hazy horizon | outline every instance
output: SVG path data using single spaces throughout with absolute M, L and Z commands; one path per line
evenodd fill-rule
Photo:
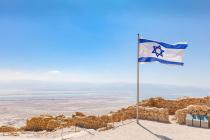
M 0 84 L 0 95 L 2 99 L 26 99 L 31 100 L 31 97 L 37 97 L 40 99 L 45 96 L 45 99 L 50 99 L 56 95 L 57 100 L 66 96 L 71 96 L 71 95 L 79 97 L 80 96 L 85 96 L 87 97 L 92 96 L 113 97 L 115 98 L 121 96 L 128 98 L 129 97 L 135 100 L 136 96 L 136 84 L 126 83 L 105 83 L 94 84 L 92 83 L 64 83 L 53 83 L 38 82 L 34 83 L 26 82 L 22 83 L 18 82 L 18 86 L 16 83 L 10 84 L 12 83 L 6 84 Z M 204 87 L 182 86 L 163 84 L 140 84 L 140 99 L 154 97 L 161 97 L 170 99 L 175 98 L 183 97 L 184 96 L 199 97 L 210 96 L 210 87 Z

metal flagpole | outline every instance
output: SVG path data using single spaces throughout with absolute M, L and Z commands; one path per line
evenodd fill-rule
M 138 38 L 137 45 L 137 96 L 136 111 L 136 119 L 138 125 L 139 123 L 139 61 L 138 63 L 139 55 L 139 34 L 137 34 L 137 40 Z

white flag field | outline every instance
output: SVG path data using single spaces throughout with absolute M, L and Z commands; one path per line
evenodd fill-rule
M 142 64 L 150 62 L 159 62 L 163 64 L 178 65 L 184 65 L 183 60 L 184 55 L 184 51 L 187 47 L 188 45 L 187 43 L 183 43 L 169 44 L 161 42 L 144 39 L 139 39 L 139 56 L 138 61 L 141 65 Z

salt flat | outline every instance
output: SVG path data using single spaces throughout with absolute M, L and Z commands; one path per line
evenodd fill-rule
M 24 125 L 27 119 L 34 116 L 38 116 L 44 114 L 58 115 L 63 114 L 66 116 L 70 116 L 74 113 L 78 111 L 82 112 L 88 115 L 96 115 L 107 114 L 111 111 L 115 111 L 123 107 L 126 107 L 134 103 L 135 103 L 133 98 L 131 99 L 126 95 L 122 96 L 100 95 L 91 94 L 87 93 L 81 94 L 69 94 L 59 93 L 46 95 L 41 93 L 33 95 L 32 94 L 20 96 L 13 96 L 15 95 L 7 96 L 0 96 L 0 125 L 9 125 L 19 127 Z

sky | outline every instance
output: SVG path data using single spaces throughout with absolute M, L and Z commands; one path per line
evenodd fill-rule
M 59 83 L 102 83 L 124 83 L 134 84 L 136 81 L 136 59 L 137 32 L 143 38 L 160 41 L 168 43 L 184 42 L 188 42 L 189 46 L 185 52 L 184 63 L 184 67 L 163 65 L 155 63 L 140 65 L 140 82 L 154 84 L 166 84 L 182 86 L 205 87 L 210 87 L 210 80 L 209 76 L 210 68 L 210 15 L 209 0 L 133 0 L 57 0 L 0 0 L 0 87 L 3 88 L 5 84 L 8 87 L 13 84 L 32 82 Z

